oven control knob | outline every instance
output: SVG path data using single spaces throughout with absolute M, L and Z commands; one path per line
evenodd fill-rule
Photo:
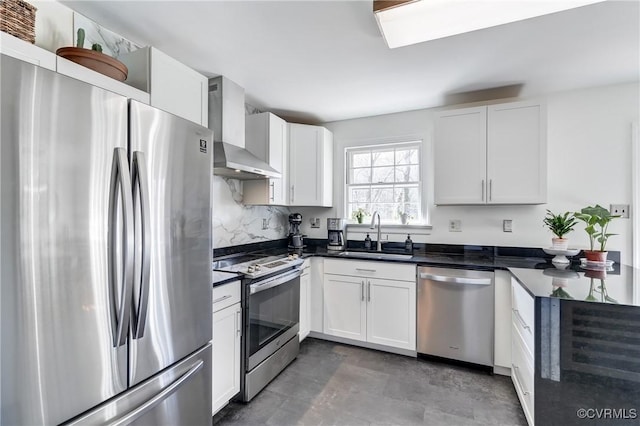
M 248 266 L 247 271 L 248 273 L 252 273 L 256 270 L 255 269 L 253 265 L 249 265 L 251 266 Z
M 293 260 L 294 258 L 292 254 L 289 254 L 287 258 L 289 260 Z
M 254 267 L 254 268 L 256 271 L 260 271 L 262 267 L 260 264 L 256 264 Z
M 292 259 L 294 259 L 294 260 L 298 258 L 298 254 L 293 253 L 295 254 L 292 255 Z

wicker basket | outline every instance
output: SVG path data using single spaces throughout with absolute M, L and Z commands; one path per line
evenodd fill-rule
M 35 22 L 36 8 L 27 2 L 20 0 L 0 0 L 0 30 L 31 43 L 35 43 Z

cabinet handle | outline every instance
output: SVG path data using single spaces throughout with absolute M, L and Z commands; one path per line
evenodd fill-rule
M 523 382 L 522 381 L 519 377 L 518 375 L 519 367 L 512 363 L 512 367 L 517 380 L 522 390 L 524 395 L 530 395 L 530 392 L 526 390 L 523 386 Z
M 223 296 L 214 300 L 213 299 L 213 304 L 215 304 L 222 301 L 232 297 L 232 295 L 226 295 L 224 296 Z
M 530 327 L 527 324 L 522 316 L 520 315 L 519 310 L 515 309 L 512 308 L 512 310 L 516 316 L 516 317 L 523 327 L 525 329 L 531 333 Z
M 370 302 L 371 300 L 371 285 L 369 281 L 367 283 L 367 301 Z
M 361 283 L 361 301 L 364 301 L 365 300 L 364 289 L 364 280 L 362 280 Z
M 292 204 L 294 201 L 294 185 L 291 185 L 291 194 L 290 199 Z
M 271 182 L 270 184 L 271 190 L 271 195 L 270 199 L 273 203 L 275 196 L 275 182 Z
M 489 201 L 493 200 L 492 199 L 492 179 L 490 179 L 489 182 Z
M 484 178 L 481 182 L 481 185 L 482 197 L 481 199 L 484 203 L 485 199 L 485 182 Z
M 237 330 L 237 334 L 240 338 L 242 331 L 242 324 L 241 311 L 239 311 L 236 314 Z
M 376 271 L 377 270 L 373 269 L 357 268 L 356 269 L 355 267 L 356 271 L 366 272 L 370 272 L 375 273 Z

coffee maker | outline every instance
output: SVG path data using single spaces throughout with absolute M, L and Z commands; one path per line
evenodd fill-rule
M 346 229 L 346 220 L 342 218 L 327 218 L 328 241 L 327 250 L 334 251 L 343 251 L 346 247 L 344 236 Z
M 289 216 L 289 237 L 288 248 L 293 249 L 300 249 L 304 247 L 303 242 L 303 236 L 304 235 L 300 234 L 299 228 L 302 221 L 302 215 L 299 213 L 291 213 Z

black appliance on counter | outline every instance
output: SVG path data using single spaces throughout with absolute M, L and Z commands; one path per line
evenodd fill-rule
M 288 248 L 293 249 L 300 249 L 304 247 L 303 236 L 300 232 L 299 228 L 302 221 L 302 215 L 299 213 L 291 213 L 288 218 L 289 222 Z
M 222 257 L 214 262 L 214 270 L 238 273 L 242 274 L 242 292 L 243 326 L 240 400 L 247 402 L 255 396 L 289 364 L 297 357 L 299 350 L 299 336 L 300 276 L 302 272 L 301 267 L 303 260 L 296 255 L 273 256 L 254 254 L 240 254 Z

